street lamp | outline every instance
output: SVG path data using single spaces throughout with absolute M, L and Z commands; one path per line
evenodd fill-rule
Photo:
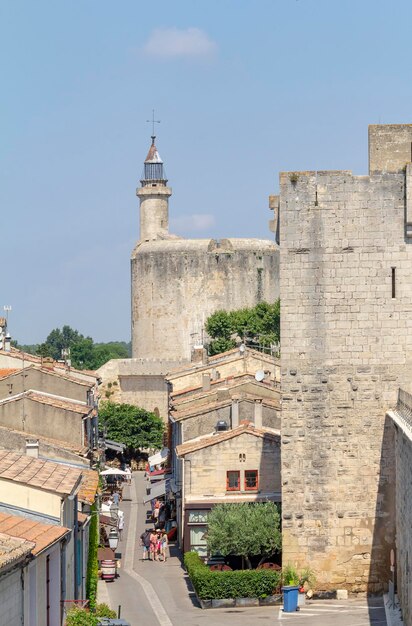
M 110 512 L 111 518 L 115 521 L 117 521 L 119 516 L 119 506 L 114 503 L 113 502 L 110 506 Z
M 109 533 L 109 547 L 115 551 L 117 549 L 119 537 L 118 533 L 117 528 L 111 528 L 110 532 Z

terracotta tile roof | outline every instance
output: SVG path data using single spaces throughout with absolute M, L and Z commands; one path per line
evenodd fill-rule
M 81 525 L 83 525 L 87 520 L 89 516 L 88 515 L 81 512 L 79 512 L 77 513 L 78 523 Z
M 42 357 L 23 352 L 13 347 L 12 347 L 10 351 L 5 351 L 4 349 L 0 349 L 0 356 L 5 356 L 41 365 L 43 364 L 44 360 Z M 96 377 L 96 372 L 92 370 L 79 370 L 72 367 L 68 368 L 64 363 L 60 363 L 52 360 L 53 368 L 66 371 L 69 376 L 71 371 L 75 374 L 79 374 L 91 376 Z
M 179 377 L 180 375 L 198 370 L 207 369 L 211 367 L 215 367 L 217 363 L 243 359 L 247 360 L 248 355 L 260 360 L 262 360 L 273 365 L 280 365 L 279 359 L 249 347 L 246 347 L 246 351 L 244 353 L 240 353 L 238 347 L 228 351 L 211 356 L 208 357 L 208 363 L 198 362 L 188 363 L 172 370 L 166 374 L 166 379 Z
M 79 501 L 84 502 L 88 504 L 94 504 L 96 494 L 98 490 L 99 476 L 97 471 L 90 469 L 82 469 L 82 480 L 78 494 Z
M 86 402 L 80 402 L 82 401 L 62 397 L 34 390 L 27 390 L 27 391 L 0 400 L 0 404 L 6 404 L 20 400 L 23 396 L 35 402 L 74 412 L 80 415 L 86 415 L 92 411 L 94 407 L 88 406 Z
M 73 468 L 63 464 L 59 464 L 52 461 L 45 461 L 25 455 L 7 451 L 0 450 L 0 479 L 26 484 L 32 487 L 52 492 L 61 495 L 70 495 L 77 486 L 80 481 L 81 475 L 81 470 Z
M 0 533 L 0 568 L 10 565 L 14 562 L 19 560 L 23 557 L 28 556 L 31 552 L 35 545 L 34 543 L 15 537 L 7 535 L 9 534 Z
M 26 393 L 27 397 L 36 402 L 75 412 L 84 415 L 89 413 L 93 409 L 84 402 L 63 398 L 62 397 L 43 393 L 38 391 L 31 390 Z
M 249 402 L 253 403 L 256 400 L 260 400 L 263 406 L 275 409 L 276 410 L 280 410 L 280 403 L 278 399 L 274 400 L 267 398 L 256 397 L 250 394 L 245 394 L 244 396 L 235 398 L 231 396 L 221 401 L 212 402 L 208 401 L 200 405 L 196 403 L 193 407 L 190 402 L 185 403 L 180 409 L 178 403 L 176 407 L 173 406 L 170 413 L 175 421 L 178 421 L 199 415 L 205 414 L 231 405 L 232 401 L 236 399 L 239 403 L 244 402 Z
M 6 378 L 11 375 L 16 373 L 17 372 L 21 371 L 20 369 L 12 368 L 0 368 L 0 379 Z
M 239 374 L 224 377 L 215 381 L 210 381 L 210 390 L 204 391 L 201 384 L 191 387 L 182 389 L 171 394 L 171 398 L 179 398 L 179 396 L 198 391 L 199 395 L 214 393 L 216 389 L 224 386 L 231 387 L 248 382 L 265 387 L 266 388 L 280 389 L 280 384 L 270 379 L 262 381 L 257 381 L 253 372 L 244 372 Z
M 8 377 L 22 372 L 30 369 L 40 371 L 47 375 L 53 376 L 57 378 L 60 378 L 87 388 L 89 389 L 93 387 L 94 383 L 85 381 L 78 378 L 75 378 L 67 374 L 66 371 L 56 371 L 54 368 L 53 370 L 42 366 L 39 367 L 34 364 L 30 364 L 29 366 L 22 368 L 0 368 L 0 379 Z
M 18 538 L 32 544 L 31 552 L 35 556 L 67 534 L 71 532 L 69 529 L 61 526 L 46 524 L 30 519 L 5 513 L 0 513 L 0 532 L 13 538 Z
M 208 435 L 191 440 L 176 447 L 176 452 L 178 456 L 183 456 L 189 453 L 211 446 L 221 443 L 244 434 L 280 442 L 280 431 L 264 428 L 260 429 L 256 428 L 250 423 L 245 423 L 236 428 L 227 431 L 219 432 L 215 434 Z

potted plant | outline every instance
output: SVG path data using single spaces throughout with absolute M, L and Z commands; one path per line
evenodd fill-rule
M 282 585 L 283 599 L 284 603 L 283 608 L 284 612 L 293 612 L 297 610 L 298 604 L 299 576 L 295 568 L 289 564 L 282 569 Z
M 303 606 L 305 603 L 305 597 L 308 590 L 314 585 L 315 581 L 315 576 L 313 571 L 308 566 L 299 573 L 299 587 L 298 606 Z

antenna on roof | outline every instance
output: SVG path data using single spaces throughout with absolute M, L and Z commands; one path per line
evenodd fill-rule
M 265 372 L 262 370 L 258 370 L 257 372 L 256 370 L 255 377 L 256 381 L 261 382 L 264 380 L 265 376 Z

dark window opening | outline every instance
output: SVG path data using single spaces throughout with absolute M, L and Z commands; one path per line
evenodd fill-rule
M 240 489 L 240 472 L 238 471 L 227 471 L 227 491 L 239 491 Z
M 396 268 L 394 267 L 391 268 L 392 272 L 392 298 L 396 298 Z
M 258 470 L 246 470 L 245 473 L 245 490 L 258 490 Z

